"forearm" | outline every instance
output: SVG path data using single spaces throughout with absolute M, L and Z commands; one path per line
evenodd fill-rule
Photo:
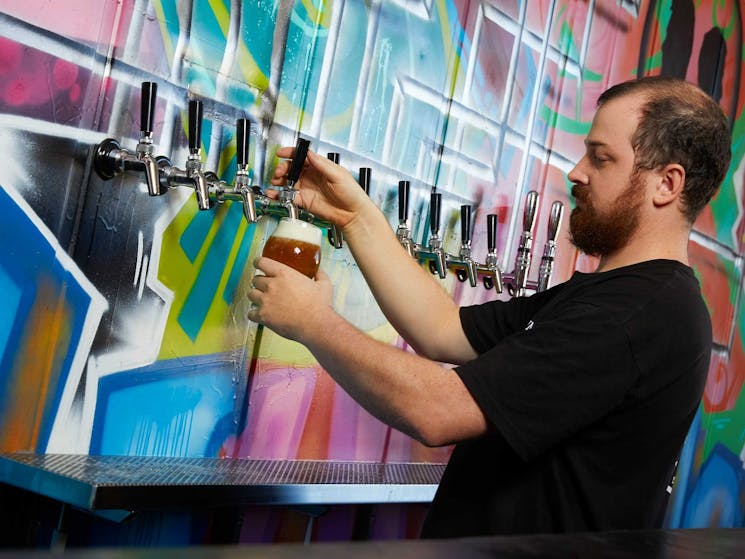
M 354 257 L 384 314 L 396 330 L 418 353 L 439 361 L 457 364 L 473 359 L 476 355 L 462 331 L 457 305 L 447 293 L 401 246 L 383 214 L 373 206 L 360 214 L 343 232 Z
M 486 430 L 486 420 L 456 373 L 437 363 L 374 340 L 350 324 L 330 308 L 319 321 L 324 327 L 311 329 L 298 340 L 308 347 L 321 365 L 348 394 L 378 419 L 429 446 L 440 446 L 480 435 Z

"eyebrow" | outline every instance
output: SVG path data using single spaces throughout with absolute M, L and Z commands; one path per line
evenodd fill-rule
M 586 139 L 585 138 L 584 143 L 586 147 L 608 147 L 608 144 L 604 142 L 597 140 Z

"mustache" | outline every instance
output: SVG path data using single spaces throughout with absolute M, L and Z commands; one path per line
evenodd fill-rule
M 576 184 L 574 184 L 571 189 L 571 196 L 576 200 L 582 201 L 586 201 L 587 193 L 587 189 Z

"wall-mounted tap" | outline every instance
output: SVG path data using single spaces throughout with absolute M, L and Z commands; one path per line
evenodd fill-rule
M 359 168 L 358 182 L 366 194 L 369 196 L 371 177 L 371 168 L 363 167 Z
M 205 173 L 202 168 L 201 153 L 202 104 L 201 100 L 191 100 L 188 104 L 188 124 L 187 131 L 189 146 L 189 152 L 184 170 L 172 165 L 161 166 L 161 181 L 169 188 L 180 186 L 193 187 L 198 208 L 202 211 L 209 210 L 212 206 L 209 193 L 210 182 L 218 182 L 215 173 Z
M 420 260 L 429 261 L 429 267 L 431 272 L 438 275 L 443 280 L 447 274 L 447 254 L 444 250 L 442 240 L 439 235 L 441 216 L 441 193 L 432 192 L 430 198 L 430 235 L 427 247 L 415 247 L 415 251 L 416 255 Z
M 472 209 L 471 205 L 461 205 L 461 245 L 458 257 L 449 259 L 455 269 L 457 278 L 461 281 L 468 279 L 471 286 L 474 287 L 477 285 L 477 263 L 471 258 L 471 227 Z
M 218 179 L 214 173 L 205 173 L 209 186 L 209 190 L 213 192 L 218 203 L 222 203 L 228 200 L 238 201 L 242 203 L 244 216 L 248 223 L 254 223 L 258 221 L 257 206 L 257 195 L 260 199 L 262 205 L 268 204 L 268 200 L 260 193 L 255 192 L 250 182 L 248 159 L 250 140 L 250 121 L 246 119 L 238 119 L 236 123 L 236 150 L 237 170 L 233 187 Z
M 556 201 L 552 204 L 549 218 L 547 240 L 544 246 L 544 249 L 539 270 L 539 277 L 537 287 L 538 292 L 546 290 L 549 286 L 550 279 L 552 275 L 556 249 L 556 240 L 558 232 L 560 228 L 564 209 L 562 202 Z
M 526 292 L 527 281 L 532 259 L 533 230 L 538 202 L 538 193 L 535 191 L 531 191 L 527 194 L 523 217 L 523 231 L 520 239 L 515 262 L 515 269 L 513 273 L 513 282 L 510 286 L 510 294 L 516 296 L 524 296 Z
M 153 82 L 143 82 L 141 88 L 141 121 L 140 125 L 141 137 L 135 149 L 134 154 L 121 147 L 118 141 L 112 138 L 107 138 L 96 147 L 93 166 L 96 173 L 104 180 L 109 180 L 125 171 L 134 171 L 143 173 L 149 196 L 158 196 L 164 194 L 165 190 L 161 185 L 159 178 L 159 169 L 158 158 L 153 156 L 153 142 L 152 137 L 155 106 L 157 95 L 157 84 Z
M 335 224 L 331 224 L 331 225 L 328 229 L 328 239 L 332 246 L 336 248 L 340 248 L 343 246 L 342 235 L 341 229 Z M 327 158 L 333 162 L 338 165 L 340 160 L 340 154 L 335 152 L 331 152 L 327 154 Z
M 310 145 L 310 141 L 303 138 L 298 138 L 290 167 L 287 174 L 285 186 L 272 187 L 277 190 L 279 195 L 279 203 L 287 209 L 290 218 L 298 219 L 298 209 L 294 202 L 294 198 L 297 192 L 293 185 L 298 181 L 303 168 L 307 154 Z
M 503 292 L 503 285 L 502 272 L 498 264 L 498 256 L 496 246 L 497 237 L 498 217 L 496 214 L 489 214 L 487 217 L 487 254 L 484 266 L 479 270 L 483 277 L 484 288 L 489 289 L 495 287 L 498 293 Z
M 397 231 L 397 237 L 400 243 L 409 255 L 414 257 L 415 253 L 415 248 L 411 236 L 411 232 L 408 226 L 408 210 L 410 187 L 409 181 L 399 181 L 398 190 L 398 203 L 399 225 Z
M 201 153 L 201 134 L 203 114 L 203 106 L 201 101 L 197 100 L 190 100 L 188 108 L 189 154 L 186 163 L 186 171 L 187 175 L 193 182 L 198 206 L 199 210 L 208 210 L 210 206 L 208 187 L 202 168 Z

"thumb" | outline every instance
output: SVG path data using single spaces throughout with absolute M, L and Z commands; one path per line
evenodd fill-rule
M 329 283 L 330 283 L 330 278 L 328 274 L 320 268 L 319 268 L 316 273 L 314 280 L 318 282 Z

